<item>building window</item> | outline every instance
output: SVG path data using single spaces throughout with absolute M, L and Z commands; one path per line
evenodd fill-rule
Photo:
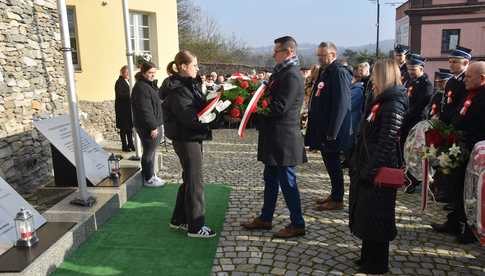
M 130 17 L 131 44 L 135 55 L 151 54 L 150 36 L 149 15 L 141 13 L 131 12 Z
M 80 63 L 78 42 L 77 35 L 77 25 L 75 8 L 72 6 L 68 6 L 67 9 L 67 15 L 69 31 L 70 41 L 72 52 L 72 59 L 74 67 L 77 71 L 81 69 Z
M 443 53 L 447 53 L 451 50 L 456 48 L 459 44 L 460 40 L 460 29 L 446 29 L 442 31 L 442 47 L 441 52 Z

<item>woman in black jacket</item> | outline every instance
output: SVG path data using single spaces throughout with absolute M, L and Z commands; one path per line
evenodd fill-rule
M 134 124 L 142 143 L 143 151 L 141 163 L 142 167 L 142 174 L 144 178 L 144 185 L 148 187 L 161 187 L 165 183 L 155 174 L 154 167 L 154 162 L 156 149 L 160 142 L 162 131 L 162 108 L 156 84 L 154 83 L 156 71 L 156 65 L 150 62 L 144 62 L 141 66 L 140 71 L 137 75 L 137 80 L 133 89 L 131 100 L 133 114 Z
M 396 190 L 391 188 L 381 188 L 374 186 L 374 178 L 378 169 L 382 167 L 401 168 L 403 162 L 400 152 L 400 143 L 399 138 L 404 115 L 408 107 L 408 100 L 405 89 L 401 86 L 399 69 L 393 60 L 382 60 L 375 64 L 372 77 L 373 89 L 373 99 L 366 108 L 365 116 L 360 131 L 353 157 L 353 171 L 351 176 L 349 216 L 349 225 L 352 233 L 363 241 L 360 260 L 356 262 L 360 267 L 360 272 L 371 274 L 382 274 L 388 272 L 389 242 L 393 240 L 397 233 L 395 222 L 395 210 Z
M 130 87 L 128 81 L 129 76 L 128 72 L 128 68 L 125 64 L 120 71 L 120 75 L 115 84 L 115 104 L 116 126 L 120 131 L 120 137 L 122 144 L 122 151 L 127 152 L 136 150 L 133 143 L 133 137 L 132 132 L 133 126 L 132 117 L 132 113 L 130 101 Z
M 173 146 L 182 166 L 183 171 L 182 176 L 183 182 L 178 191 L 174 212 L 169 227 L 188 231 L 187 236 L 198 238 L 210 238 L 216 235 L 214 231 L 205 225 L 204 202 L 204 191 L 202 181 L 202 141 L 211 139 L 211 132 L 207 124 L 200 123 L 197 114 L 206 104 L 206 99 L 202 92 L 201 83 L 197 79 L 198 66 L 196 57 L 188 51 L 184 50 L 176 55 L 174 60 L 168 66 L 171 76 L 164 81 L 160 93 L 163 101 L 165 136 L 173 140 Z

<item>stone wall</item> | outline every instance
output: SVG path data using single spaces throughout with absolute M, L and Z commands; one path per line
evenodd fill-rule
M 103 142 L 107 142 L 120 141 L 120 140 L 116 126 L 114 106 L 114 101 L 93 102 L 87 101 L 80 101 L 79 105 L 82 128 L 99 143 Z
M 49 144 L 32 126 L 33 118 L 62 114 L 66 112 L 65 89 L 65 82 L 63 74 L 63 58 L 61 48 L 57 9 L 55 0 L 0 0 L 0 152 L 0 176 L 8 182 L 19 191 L 28 191 L 47 182 L 52 177 L 51 168 L 51 160 Z
M 199 65 L 201 74 L 209 74 L 212 72 L 217 72 L 218 74 L 231 75 L 236 72 L 249 73 L 253 70 L 259 71 L 262 70 L 271 70 L 273 69 L 269 68 L 254 66 L 238 64 L 218 63 L 200 63 Z

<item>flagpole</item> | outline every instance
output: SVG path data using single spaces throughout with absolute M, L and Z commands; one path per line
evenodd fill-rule
M 132 46 L 130 41 L 131 35 L 129 17 L 129 13 L 128 0 L 122 0 L 123 14 L 124 23 L 125 39 L 126 48 L 127 64 L 129 73 L 129 77 L 130 95 L 131 95 L 134 84 L 134 69 L 133 58 L 134 52 L 133 54 Z M 141 143 L 136 131 L 135 132 L 135 156 L 130 158 L 132 160 L 140 160 L 141 154 Z
M 84 206 L 85 207 L 90 207 L 94 205 L 97 200 L 87 192 L 87 187 L 85 170 L 80 135 L 80 126 L 77 102 L 77 97 L 74 80 L 74 70 L 72 60 L 72 50 L 71 48 L 69 32 L 67 16 L 67 12 L 65 0 L 57 0 L 60 23 L 60 27 L 62 43 L 62 49 L 64 56 L 65 78 L 66 78 L 70 115 L 70 123 L 73 142 L 73 148 L 75 159 L 75 165 L 80 196 L 72 201 L 71 204 Z

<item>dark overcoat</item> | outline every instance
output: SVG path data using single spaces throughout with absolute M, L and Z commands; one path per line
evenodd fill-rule
M 348 68 L 335 61 L 322 71 L 314 85 L 309 115 L 307 130 L 304 143 L 312 149 L 320 149 L 334 151 L 343 151 L 348 149 L 352 145 L 351 140 L 351 135 L 353 132 L 351 125 L 351 85 L 352 75 Z
M 303 103 L 304 95 L 304 82 L 298 65 L 290 65 L 280 71 L 271 75 L 269 82 L 269 87 L 266 93 L 268 93 L 270 98 L 269 105 L 270 113 L 265 116 L 259 116 L 258 121 L 259 136 L 258 139 L 258 160 L 269 166 L 294 166 L 299 165 L 307 161 L 304 145 L 304 140 L 300 126 L 300 111 Z
M 352 233 L 362 240 L 369 240 L 379 242 L 386 242 L 394 239 L 397 233 L 395 222 L 395 211 L 396 189 L 374 187 L 373 180 L 378 169 L 382 167 L 400 168 L 403 162 L 400 152 L 399 137 L 404 115 L 409 101 L 402 86 L 396 86 L 385 91 L 373 99 L 366 108 L 365 118 L 369 117 L 373 105 L 381 104 L 374 121 L 363 120 L 357 144 L 352 159 L 352 169 L 349 202 L 349 225 Z
M 133 128 L 132 115 L 130 100 L 130 89 L 129 85 L 125 79 L 120 76 L 117 80 L 115 84 L 115 106 L 116 126 L 117 128 L 125 130 Z

